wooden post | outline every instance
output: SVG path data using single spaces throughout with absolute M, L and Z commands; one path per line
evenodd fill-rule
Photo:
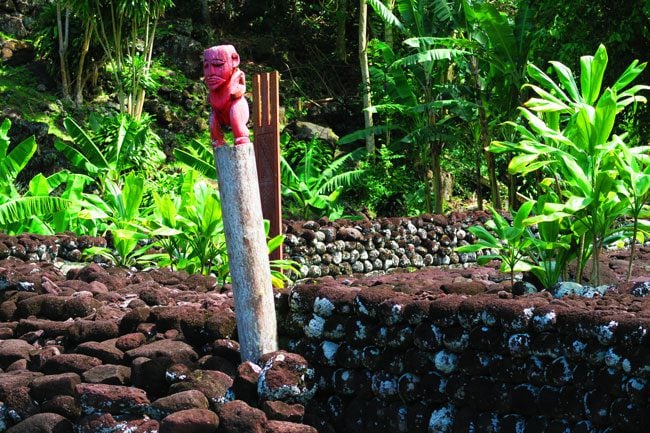
M 259 189 L 256 182 L 257 176 L 253 144 L 247 143 L 234 146 L 226 145 L 214 148 L 224 226 L 234 298 L 236 318 L 242 360 L 247 360 L 257 363 L 261 355 L 277 350 L 277 327 L 267 245 L 264 231 Z
M 269 73 L 258 74 L 253 77 L 253 122 L 254 140 L 257 168 L 263 215 L 270 223 L 269 236 L 274 237 L 282 233 L 282 223 L 280 183 L 280 147 L 279 124 L 279 75 L 277 71 Z M 282 245 L 271 254 L 271 259 L 282 259 Z

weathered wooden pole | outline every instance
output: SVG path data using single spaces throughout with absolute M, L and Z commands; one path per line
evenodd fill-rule
M 241 355 L 242 359 L 257 363 L 263 354 L 277 350 L 277 328 L 267 244 L 264 228 L 254 149 L 249 139 L 249 132 L 246 125 L 249 118 L 248 104 L 244 96 L 246 88 L 244 74 L 238 67 L 241 59 L 232 45 L 219 45 L 205 50 L 203 59 L 204 79 L 209 91 L 208 100 L 211 107 L 210 124 L 210 133 L 214 150 L 229 263 Z M 231 126 L 234 138 L 234 146 L 226 145 L 221 126 Z
M 264 229 L 253 144 L 248 143 L 235 146 L 222 146 L 214 148 L 224 226 L 234 298 L 236 318 L 242 360 L 258 361 L 261 355 L 277 350 L 277 328 L 273 297 L 268 251 Z

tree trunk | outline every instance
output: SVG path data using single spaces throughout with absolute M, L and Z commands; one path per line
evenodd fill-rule
M 84 25 L 84 36 L 81 49 L 77 70 L 75 89 L 75 104 L 79 107 L 83 102 L 83 88 L 86 81 L 83 71 L 84 71 L 85 61 L 89 48 L 92 35 L 94 30 L 92 21 L 88 20 Z
M 342 62 L 347 62 L 346 37 L 347 12 L 348 6 L 348 0 L 338 0 L 338 9 L 336 15 L 337 26 L 336 49 L 335 54 L 338 60 Z
M 200 2 L 201 8 L 201 12 L 203 24 L 208 28 L 210 27 L 211 23 L 209 8 L 209 1 L 207 0 L 201 0 Z
M 482 97 L 482 91 L 478 74 L 478 59 L 473 56 L 471 61 L 476 95 L 476 101 L 479 117 L 479 142 L 482 148 L 480 153 L 485 153 L 486 162 L 488 170 L 488 174 L 493 206 L 497 210 L 501 210 L 502 206 L 499 194 L 496 173 L 494 154 L 486 150 L 490 143 L 490 139 L 489 130 L 486 112 Z M 482 185 L 478 183 L 478 189 Z
M 387 45 L 392 49 L 394 45 L 394 34 L 392 25 L 384 25 L 384 40 Z M 395 3 L 395 0 L 386 0 L 386 7 L 391 11 L 393 11 Z
M 435 142 L 432 147 L 432 165 L 433 177 L 434 213 L 439 214 L 443 214 L 444 202 L 444 198 L 442 192 L 442 183 L 441 160 L 441 144 Z
M 69 8 L 65 7 L 65 23 L 63 20 L 61 6 L 61 2 L 57 2 L 56 6 L 57 16 L 58 39 L 61 80 L 63 94 L 64 98 L 69 98 L 70 94 L 70 84 L 69 73 L 66 60 L 68 47 L 69 14 Z
M 365 129 L 370 130 L 373 126 L 373 122 L 372 113 L 367 109 L 372 105 L 369 72 L 369 67 L 367 51 L 367 34 L 366 36 L 368 8 L 366 0 L 360 0 L 359 15 L 359 57 L 362 80 L 362 96 L 364 112 L 364 117 Z M 370 131 L 366 136 L 366 149 L 369 155 L 375 154 L 375 137 L 373 132 Z
M 253 144 L 248 143 L 235 146 L 224 145 L 214 149 L 223 217 L 224 231 L 226 240 L 233 291 L 237 326 L 242 360 L 249 360 L 257 364 L 261 355 L 277 350 L 277 329 L 269 260 L 263 221 Z

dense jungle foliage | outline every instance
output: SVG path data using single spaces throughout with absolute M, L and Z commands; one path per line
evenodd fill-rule
M 26 63 L 7 60 L 0 66 L 2 125 L 0 129 L 0 223 L 4 232 L 111 234 L 115 251 L 98 251 L 121 264 L 155 263 L 227 277 L 227 271 L 214 169 L 208 135 L 206 91 L 201 82 L 201 52 L 208 46 L 230 43 L 237 47 L 248 79 L 258 72 L 278 69 L 281 75 L 283 203 L 285 218 L 358 218 L 443 212 L 458 206 L 518 210 L 515 228 L 500 235 L 525 252 L 526 261 L 511 255 L 507 270 L 519 269 L 524 262 L 555 281 L 564 268 L 555 259 L 585 261 L 603 246 L 623 237 L 643 240 L 650 187 L 647 141 L 650 115 L 645 99 L 649 77 L 644 63 L 650 51 L 650 5 L 647 1 L 449 0 L 322 0 L 318 1 L 204 0 L 56 0 L 32 2 L 31 8 L 16 0 L 16 13 L 25 10 L 25 34 L 13 34 L 0 26 L 2 43 L 21 41 L 34 53 Z M 49 128 L 44 141 L 12 136 L 12 122 L 45 122 Z M 328 134 L 300 135 L 296 126 L 305 120 L 332 129 Z M 541 223 L 542 241 L 523 241 L 524 232 Z M 152 257 L 143 240 L 156 241 L 162 250 Z M 483 248 L 499 249 L 505 244 L 487 236 Z M 620 231 L 619 217 L 634 221 L 629 231 Z

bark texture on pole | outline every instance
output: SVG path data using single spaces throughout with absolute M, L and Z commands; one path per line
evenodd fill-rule
M 214 148 L 226 241 L 231 274 L 237 326 L 242 359 L 257 363 L 261 355 L 277 350 L 277 329 L 268 253 L 264 229 L 253 144 L 248 143 L 235 146 L 221 146 Z

